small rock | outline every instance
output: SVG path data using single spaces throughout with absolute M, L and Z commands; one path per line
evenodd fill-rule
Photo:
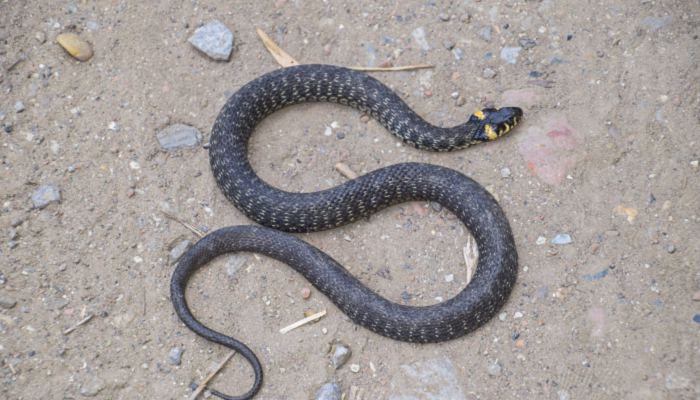
M 224 24 L 217 20 L 214 20 L 195 30 L 194 34 L 188 39 L 189 43 L 199 50 L 214 60 L 228 61 L 233 49 L 233 42 L 234 38 L 232 33 Z
M 454 57 L 457 61 L 462 60 L 464 57 L 464 51 L 460 48 L 455 48 L 451 50 Z
M 674 245 L 672 244 L 670 244 L 666 246 L 666 251 L 670 254 L 672 254 L 676 252 L 676 249 Z
M 427 41 L 426 37 L 425 30 L 423 27 L 418 27 L 412 31 L 412 36 L 422 51 L 426 51 L 430 50 L 430 46 Z
M 519 319 L 523 317 L 523 313 L 519 311 L 518 311 L 514 313 L 513 318 L 515 319 Z
M 510 64 L 516 64 L 519 54 L 522 49 L 522 47 L 505 47 L 501 49 L 500 55 L 501 59 L 502 59 Z
M 539 236 L 536 240 L 536 244 L 538 245 L 542 245 L 546 243 L 546 238 L 542 236 Z
M 561 234 L 557 234 L 551 241 L 552 244 L 560 245 L 564 245 L 572 243 L 573 241 L 570 235 L 565 233 Z
M 37 31 L 39 32 L 36 32 L 34 37 L 40 45 L 46 42 L 46 33 L 42 31 Z
M 320 387 L 316 393 L 315 400 L 341 400 L 342 392 L 341 388 L 339 384 L 332 382 L 334 383 L 327 383 Z
M 8 247 L 11 249 L 17 248 L 16 247 L 20 244 L 17 241 L 11 240 L 7 242 Z
M 0 295 L 0 307 L 7 309 L 10 309 L 16 306 L 17 302 L 17 301 L 11 298 Z
M 337 369 L 341 368 L 348 360 L 352 354 L 351 349 L 347 346 L 341 343 L 339 343 L 334 346 L 334 350 L 333 354 L 331 358 L 331 363 L 334 368 Z
M 503 312 L 499 313 L 498 317 L 500 321 L 505 321 L 507 317 L 507 313 L 506 312 Z
M 459 107 L 464 106 L 462 105 L 466 104 L 466 99 L 464 97 L 460 96 L 455 102 L 455 105 Z
M 182 240 L 171 249 L 169 255 L 169 261 L 171 265 L 176 263 L 179 259 L 191 246 L 191 242 L 188 240 Z
M 454 42 L 450 40 L 445 40 L 444 42 L 443 40 L 443 45 L 447 50 L 451 50 L 456 46 L 455 42 Z
M 360 370 L 360 365 L 358 364 L 351 364 L 350 367 L 351 372 L 356 373 L 358 373 Z
M 700 160 L 694 160 L 690 162 L 690 165 L 695 168 L 698 168 L 700 165 Z
M 500 364 L 498 362 L 494 362 L 494 363 L 489 364 L 487 368 L 487 371 L 490 376 L 500 376 L 502 372 L 502 368 Z
M 26 110 L 25 106 L 23 102 L 18 100 L 19 101 L 16 101 L 14 105 L 14 109 L 16 113 L 20 113 Z
M 507 178 L 511 176 L 511 170 L 507 167 L 505 167 L 500 170 L 500 175 L 501 173 L 502 178 Z
M 302 298 L 306 300 L 307 299 L 311 296 L 311 291 L 309 288 L 305 287 L 303 289 L 302 287 L 301 294 Z
M 32 195 L 31 198 L 34 208 L 42 209 L 52 203 L 61 203 L 61 196 L 60 189 L 56 186 L 52 184 L 46 184 L 48 185 L 43 185 L 37 188 Z
M 444 276 L 445 282 L 453 282 L 454 280 L 454 274 L 448 274 Z
M 535 47 L 538 43 L 533 39 L 528 38 L 524 37 L 519 39 L 518 42 L 521 47 L 527 50 L 528 49 Z
M 63 33 L 56 36 L 56 41 L 73 57 L 81 61 L 88 61 L 93 55 L 93 50 L 91 45 L 76 34 L 72 33 Z
M 440 13 L 438 16 L 438 17 L 441 21 L 446 22 L 450 20 L 450 15 L 446 13 Z
M 174 151 L 183 148 L 191 148 L 199 145 L 202 139 L 202 135 L 199 130 L 191 126 L 182 124 L 173 124 L 157 133 L 156 137 L 161 147 L 162 148 L 167 151 Z
M 700 324 L 700 314 L 695 314 L 693 318 L 693 321 L 699 324 Z
M 567 390 L 562 389 L 557 392 L 558 398 L 560 400 L 570 400 L 570 395 Z
M 19 235 L 16 229 L 12 228 L 8 231 L 8 238 L 11 240 L 15 240 L 17 239 Z
M 181 360 L 184 349 L 183 349 L 179 347 L 173 347 L 170 351 L 168 356 L 168 360 L 171 365 L 175 365 L 177 366 L 181 365 Z
M 230 278 L 234 277 L 238 270 L 247 262 L 247 259 L 244 255 L 235 254 L 228 257 L 225 267 L 227 275 Z
M 98 377 L 92 377 L 89 381 L 81 385 L 80 390 L 80 394 L 85 397 L 92 397 L 96 396 L 99 392 L 103 390 L 105 386 L 105 382 Z
M 120 128 L 116 121 L 111 121 L 108 125 L 108 129 L 115 132 L 118 131 L 119 131 Z
M 490 26 L 486 26 L 479 30 L 478 34 L 484 41 L 489 42 L 492 40 L 492 30 Z
M 491 79 L 495 77 L 497 74 L 497 72 L 491 68 L 487 67 L 482 71 L 482 76 L 487 79 Z

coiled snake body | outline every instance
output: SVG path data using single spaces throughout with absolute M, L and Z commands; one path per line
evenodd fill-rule
M 330 189 L 309 193 L 290 193 L 272 187 L 259 178 L 252 169 L 247 156 L 247 142 L 256 124 L 271 113 L 287 105 L 303 102 L 322 101 L 346 104 L 368 113 L 399 138 L 417 147 L 437 151 L 448 151 L 495 139 L 508 131 L 519 122 L 523 112 L 518 108 L 485 109 L 475 112 L 465 124 L 450 128 L 435 127 L 413 112 L 394 92 L 372 77 L 340 67 L 324 65 L 304 65 L 279 70 L 262 76 L 244 86 L 227 101 L 213 127 L 210 140 L 210 164 L 218 185 L 230 201 L 250 218 L 267 227 L 239 226 L 224 228 L 211 233 L 194 245 L 179 261 L 171 280 L 171 297 L 177 314 L 190 329 L 207 339 L 236 350 L 251 363 L 255 376 L 254 385 L 245 395 L 232 397 L 216 391 L 211 392 L 225 399 L 248 399 L 256 394 L 262 384 L 262 368 L 254 353 L 243 343 L 208 328 L 195 319 L 186 303 L 185 290 L 188 279 L 197 269 L 217 256 L 227 252 L 249 251 L 263 254 L 288 264 L 301 274 L 356 323 L 384 336 L 407 342 L 439 342 L 462 336 L 487 322 L 507 300 L 517 277 L 517 253 L 508 221 L 496 201 L 482 186 L 459 172 L 439 166 L 416 163 L 398 164 L 379 169 Z M 328 255 L 299 239 L 281 232 L 309 232 L 333 228 L 364 217 L 393 204 L 416 200 L 438 202 L 457 216 L 473 234 L 479 250 L 478 266 L 470 284 L 456 296 L 442 303 L 421 307 L 397 304 L 381 297 L 365 286 Z

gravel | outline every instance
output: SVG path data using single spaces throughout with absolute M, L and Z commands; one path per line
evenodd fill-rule
M 198 146 L 201 142 L 202 138 L 201 132 L 197 129 L 191 126 L 182 124 L 174 124 L 167 127 L 156 134 L 157 139 L 162 149 L 169 151 L 174 151 L 185 148 L 190 148 Z
M 217 20 L 214 20 L 195 30 L 194 34 L 188 39 L 189 43 L 212 59 L 220 61 L 229 61 L 233 48 L 234 38 L 232 33 L 224 24 Z
M 500 364 L 496 361 L 497 362 L 491 363 L 487 366 L 487 371 L 490 376 L 500 376 L 502 372 L 502 368 Z
M 0 307 L 1 307 L 5 309 L 10 309 L 16 306 L 17 302 L 15 299 L 8 297 L 0 295 Z
M 175 365 L 177 366 L 181 365 L 181 360 L 184 349 L 183 349 L 179 347 L 173 347 L 170 351 L 168 357 L 168 361 L 171 365 Z
M 555 236 L 551 241 L 552 244 L 560 245 L 564 245 L 572 243 L 573 241 L 570 235 L 565 233 L 560 233 Z
M 21 101 L 16 101 L 14 105 L 14 109 L 16 113 L 20 113 L 26 110 L 24 103 Z
M 430 46 L 427 41 L 425 30 L 422 26 L 417 28 L 412 31 L 412 36 L 422 51 L 426 52 L 430 50 Z
M 519 45 L 524 49 L 530 49 L 536 46 L 537 42 L 533 39 L 528 38 L 524 37 L 525 38 L 520 38 L 518 41 Z
M 34 208 L 38 209 L 42 209 L 52 203 L 61 203 L 61 194 L 60 190 L 57 185 L 49 184 L 38 186 L 38 188 L 32 194 L 31 198 Z
M 487 78 L 485 79 L 490 79 L 494 78 L 497 74 L 497 72 L 491 68 L 487 67 L 486 69 L 485 67 L 482 73 L 482 77 Z
M 80 394 L 85 397 L 94 397 L 100 393 L 105 387 L 105 382 L 101 378 L 97 377 L 91 377 L 89 380 L 80 386 Z
M 492 30 L 490 26 L 486 26 L 479 30 L 478 34 L 480 38 L 489 43 L 492 39 Z

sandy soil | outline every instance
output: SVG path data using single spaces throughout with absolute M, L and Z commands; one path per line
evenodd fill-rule
M 330 187 L 345 180 L 333 167 L 340 160 L 361 173 L 398 162 L 419 161 L 443 165 L 470 175 L 496 195 L 512 223 L 520 258 L 519 282 L 502 314 L 472 335 L 440 345 L 412 345 L 389 340 L 354 325 L 314 288 L 308 301 L 300 293 L 311 286 L 283 264 L 249 254 L 221 258 L 193 278 L 188 294 L 196 314 L 208 325 L 247 342 L 259 355 L 266 373 L 260 399 L 308 399 L 326 382 L 338 382 L 348 399 L 692 399 L 700 397 L 700 245 L 700 168 L 698 37 L 700 7 L 696 1 L 415 1 L 389 2 L 235 1 L 69 1 L 0 1 L 0 160 L 0 229 L 0 394 L 7 399 L 71 399 L 92 396 L 106 399 L 185 398 L 228 350 L 197 337 L 179 322 L 169 301 L 170 247 L 184 239 L 197 240 L 190 230 L 164 216 L 163 210 L 207 230 L 249 222 L 219 191 L 209 171 L 206 145 L 212 123 L 228 95 L 249 80 L 278 67 L 260 43 L 254 29 L 259 26 L 299 61 L 348 65 L 433 63 L 433 70 L 373 74 L 401 94 L 425 118 L 442 126 L 462 122 L 477 108 L 489 104 L 524 106 L 526 120 L 509 136 L 494 143 L 448 154 L 431 154 L 402 146 L 375 121 L 364 121 L 356 110 L 330 105 L 293 106 L 263 121 L 252 141 L 251 162 L 263 178 L 283 189 L 309 191 Z M 349 227 L 300 236 L 333 256 L 370 287 L 394 301 L 415 305 L 431 304 L 455 294 L 467 284 L 462 250 L 469 233 L 439 206 L 419 203 L 398 205 Z M 222 21 L 235 34 L 235 50 L 229 62 L 213 62 L 186 42 L 197 26 L 214 19 Z M 155 133 L 174 122 L 192 125 L 204 134 L 201 147 L 168 153 L 160 149 Z M 211 385 L 230 394 L 246 391 L 252 380 L 249 366 L 235 357 Z M 56 34 L 73 30 L 94 45 L 95 57 L 81 64 L 55 43 Z M 30 195 L 48 183 L 59 187 L 62 201 L 37 210 Z M 329 365 L 329 347 L 339 341 L 352 347 L 351 360 L 337 371 Z M 329 313 L 321 321 L 281 336 L 278 329 L 324 307 Z M 168 356 L 174 347 L 184 350 L 180 365 L 173 365 Z M 88 315 L 95 317 L 66 335 L 64 331 Z M 569 234 L 572 244 L 550 243 L 559 234 Z

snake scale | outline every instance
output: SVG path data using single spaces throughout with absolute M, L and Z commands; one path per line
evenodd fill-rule
M 303 65 L 276 70 L 251 81 L 229 98 L 216 120 L 210 138 L 210 165 L 219 187 L 230 201 L 251 219 L 264 226 L 235 226 L 216 230 L 200 240 L 179 261 L 171 279 L 171 297 L 176 312 L 185 325 L 202 337 L 235 350 L 251 364 L 254 374 L 254 386 L 244 395 L 231 396 L 212 390 L 213 394 L 225 399 L 250 399 L 259 391 L 262 383 L 262 366 L 252 350 L 237 340 L 208 328 L 195 319 L 186 302 L 185 291 L 188 280 L 196 270 L 221 254 L 242 251 L 259 253 L 288 264 L 301 274 L 353 321 L 377 333 L 396 340 L 424 343 L 445 341 L 459 337 L 479 327 L 491 319 L 508 298 L 517 278 L 517 254 L 509 223 L 497 202 L 481 185 L 458 171 L 430 164 L 403 163 L 381 168 L 327 190 L 308 193 L 291 193 L 272 187 L 256 175 L 248 160 L 248 140 L 257 124 L 268 115 L 284 106 L 304 102 L 333 102 L 347 105 L 369 114 L 400 139 L 415 147 L 435 151 L 448 151 L 495 139 L 512 129 L 522 117 L 522 111 L 517 107 L 488 108 L 475 112 L 466 123 L 450 128 L 436 127 L 422 119 L 389 88 L 369 75 L 340 67 L 325 65 Z M 398 304 L 381 297 L 365 286 L 328 255 L 299 239 L 282 232 L 309 232 L 334 228 L 370 215 L 388 206 L 407 201 L 435 201 L 454 213 L 471 232 L 479 249 L 478 266 L 469 285 L 453 298 L 438 304 L 420 307 Z

